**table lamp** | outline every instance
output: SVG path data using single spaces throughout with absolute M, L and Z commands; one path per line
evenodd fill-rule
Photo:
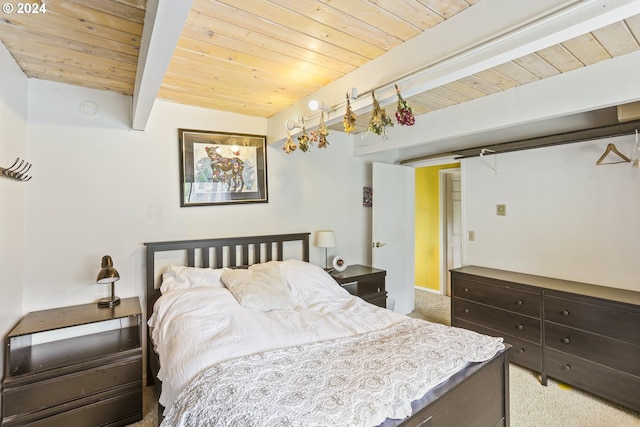
M 327 248 L 336 246 L 336 244 L 334 231 L 330 230 L 321 230 L 316 232 L 315 246 L 325 248 L 325 271 L 327 268 Z
M 111 307 L 120 304 L 120 298 L 114 295 L 114 283 L 120 279 L 119 273 L 113 266 L 112 258 L 108 255 L 102 257 L 101 269 L 96 280 L 98 284 L 110 284 L 110 297 L 102 298 L 98 300 L 98 307 Z

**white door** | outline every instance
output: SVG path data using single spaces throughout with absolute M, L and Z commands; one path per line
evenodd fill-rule
M 415 170 L 410 167 L 380 163 L 373 163 L 372 194 L 372 259 L 373 267 L 386 270 L 386 286 L 389 298 L 394 299 L 394 311 L 404 314 L 410 313 L 414 308 L 415 270 L 414 272 L 415 258 L 414 237 L 415 217 Z
M 461 199 L 461 175 L 459 169 L 447 169 L 441 171 L 440 177 L 443 187 L 441 205 L 443 206 L 442 225 L 443 247 L 444 256 L 442 257 L 443 263 L 441 274 L 441 284 L 440 289 L 441 293 L 447 295 L 451 294 L 450 270 L 461 266 L 462 240 Z

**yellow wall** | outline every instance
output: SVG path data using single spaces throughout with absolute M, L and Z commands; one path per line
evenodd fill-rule
M 416 211 L 415 238 L 415 277 L 416 285 L 422 287 L 439 291 L 439 272 L 441 263 L 440 256 L 440 192 L 439 171 L 443 169 L 457 168 L 461 165 L 456 163 L 436 166 L 417 168 L 415 175 L 415 207 Z

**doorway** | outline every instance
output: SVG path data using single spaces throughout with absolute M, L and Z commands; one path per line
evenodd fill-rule
M 460 218 L 460 209 L 456 215 L 456 208 L 460 206 L 460 163 L 442 163 L 429 166 L 416 167 L 415 202 L 416 213 L 415 220 L 415 247 L 416 285 L 417 289 L 440 294 L 447 294 L 448 266 L 455 265 L 455 258 L 451 261 L 447 260 L 454 254 L 459 257 L 460 251 L 455 249 L 455 233 L 461 229 Z M 457 202 L 451 202 L 448 208 L 446 200 L 452 200 L 454 197 L 445 198 L 451 188 L 458 188 Z M 454 245 L 450 250 L 446 250 L 445 238 Z M 447 185 L 447 175 L 452 173 L 452 178 Z M 448 226 L 451 232 L 446 232 Z M 445 222 L 445 217 L 450 219 Z

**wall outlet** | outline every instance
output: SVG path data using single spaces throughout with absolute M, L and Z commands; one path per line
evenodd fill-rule
M 475 241 L 475 231 L 473 230 L 469 230 L 468 235 L 469 241 Z
M 506 205 L 504 204 L 500 204 L 496 205 L 496 211 L 497 215 L 502 216 L 506 216 Z

